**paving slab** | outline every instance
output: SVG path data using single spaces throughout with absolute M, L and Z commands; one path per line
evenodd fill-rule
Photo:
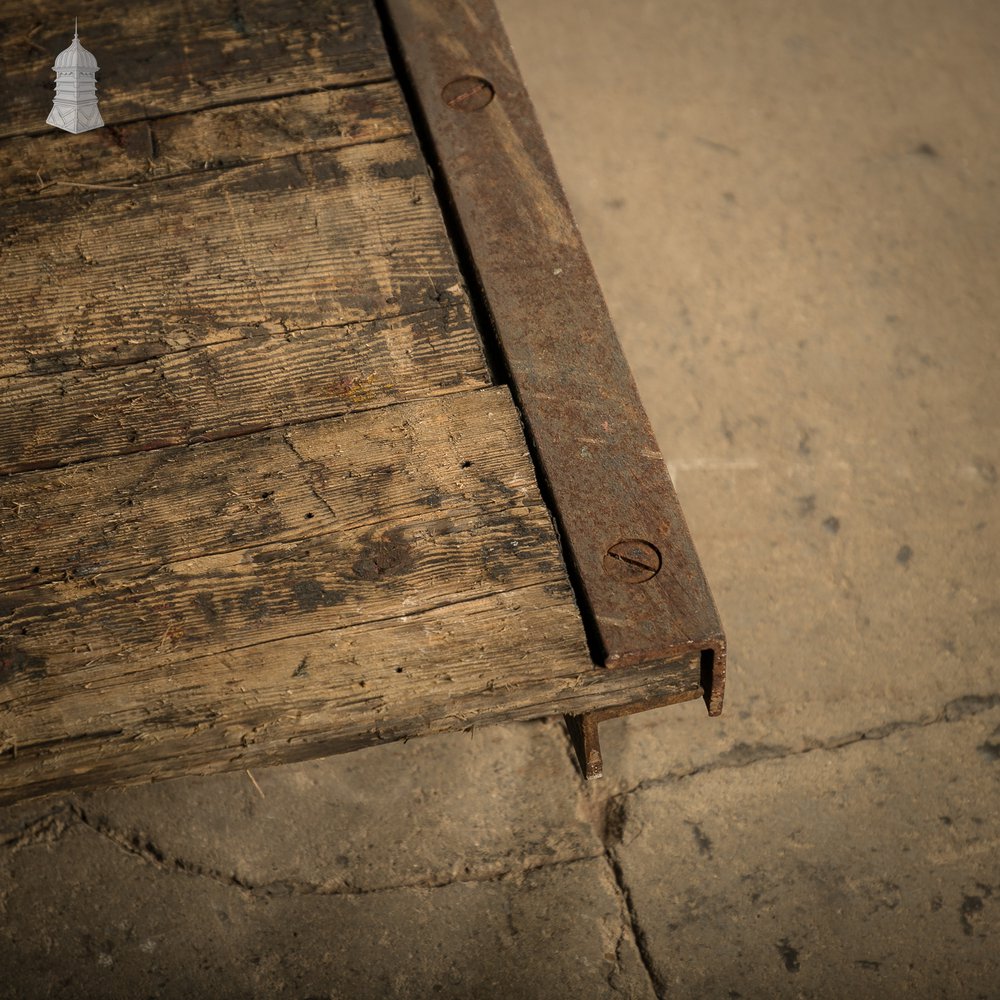
M 654 996 L 639 958 L 624 907 L 604 859 L 558 864 L 521 875 L 478 882 L 457 882 L 434 888 L 407 888 L 361 893 L 329 892 L 321 886 L 252 891 L 209 875 L 192 873 L 130 851 L 83 823 L 72 823 L 38 841 L 29 838 L 3 857 L 0 876 L 4 923 L 0 927 L 0 997 L 11 1000 L 46 997 L 169 998 L 211 997 L 380 998 L 525 998 L 563 996 L 649 1000 Z
M 1000 986 L 1000 699 L 971 699 L 953 709 L 951 721 L 902 728 L 879 739 L 860 740 L 835 750 L 819 750 L 737 766 L 716 766 L 687 778 L 656 783 L 612 802 L 609 826 L 615 855 L 641 932 L 640 941 L 662 996 L 710 998 L 769 997 L 998 997 Z
M 563 995 L 652 999 L 653 989 L 636 948 L 629 916 L 579 790 L 565 734 L 558 724 L 542 722 L 445 735 L 302 764 L 44 800 L 0 812 L 0 997 L 64 996 L 527 997 Z
M 171 865 L 251 887 L 318 885 L 325 891 L 359 892 L 406 885 L 435 885 L 468 878 L 486 878 L 548 864 L 602 855 L 603 847 L 580 804 L 577 777 L 560 724 L 538 723 L 481 729 L 386 746 L 297 765 L 199 777 L 74 796 L 61 804 L 42 802 L 0 812 L 0 831 L 18 829 L 50 813 L 79 819 L 116 842 Z

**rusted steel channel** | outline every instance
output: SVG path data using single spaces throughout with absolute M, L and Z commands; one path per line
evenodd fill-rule
M 595 662 L 619 671 L 637 665 L 662 664 L 663 678 L 695 677 L 688 695 L 665 699 L 652 690 L 640 701 L 603 707 L 567 720 L 587 778 L 603 773 L 597 726 L 600 720 L 702 695 L 712 716 L 721 713 L 725 673 L 725 640 L 719 617 L 680 507 L 586 251 L 492 0 L 382 0 L 380 6 L 390 47 L 399 67 L 459 243 L 464 243 L 468 278 L 494 331 L 531 440 L 537 466 L 557 521 Z

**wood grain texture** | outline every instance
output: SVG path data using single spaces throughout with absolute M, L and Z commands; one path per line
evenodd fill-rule
M 199 345 L 268 333 L 280 334 L 407 313 L 437 305 L 456 294 L 460 279 L 420 153 L 412 138 L 318 154 L 284 158 L 210 174 L 166 180 L 128 192 L 91 192 L 6 208 L 4 245 L 0 263 L 0 375 L 46 372 L 144 359 Z
M 0 473 L 49 467 L 81 460 L 235 436 L 257 430 L 322 418 L 435 394 L 476 388 L 489 382 L 478 336 L 466 303 L 454 287 L 448 295 L 455 295 L 455 304 L 431 308 L 410 316 L 274 336 L 265 332 L 123 366 L 2 380 L 4 421 L 0 424 Z
M 203 0 L 195 5 L 182 0 L 154 0 L 126 5 L 100 0 L 76 0 L 71 4 L 4 0 L 0 7 L 0 136 L 49 132 L 45 121 L 54 93 L 53 59 L 71 42 L 74 16 L 79 16 L 82 43 L 96 56 L 99 65 L 98 94 L 103 121 L 113 124 L 173 114 L 181 111 L 391 77 L 391 72 L 373 5 L 367 0 L 240 0 Z
M 643 702 L 651 696 L 684 700 L 699 696 L 698 665 L 694 659 L 665 679 L 659 670 L 608 671 L 591 663 L 583 645 L 580 621 L 566 582 L 526 586 L 387 620 L 294 637 L 173 664 L 137 679 L 121 667 L 104 686 L 76 688 L 70 720 L 53 722 L 53 706 L 32 701 L 18 717 L 17 728 L 4 727 L 6 742 L 0 761 L 0 804 L 52 792 L 297 761 L 419 735 L 559 713 L 580 713 L 611 704 Z M 15 744 L 18 732 L 37 736 L 33 743 Z M 139 685 L 147 701 L 140 704 L 134 697 Z
M 547 509 L 539 496 L 516 410 L 505 387 L 430 399 L 256 435 L 10 478 L 2 496 L 3 576 L 8 591 L 0 601 L 0 799 L 104 780 L 126 780 L 287 759 L 488 720 L 576 710 L 639 690 L 650 678 L 592 666 Z
M 525 447 L 506 402 L 506 389 L 491 389 L 416 402 L 211 444 L 181 447 L 0 479 L 0 592 L 55 582 L 84 581 L 120 570 L 138 570 L 275 543 L 297 543 L 333 532 L 363 533 L 374 526 L 400 524 L 413 512 L 431 515 L 469 503 L 506 509 L 535 489 L 523 461 Z M 483 425 L 496 414 L 496 427 Z
M 109 567 L 124 557 L 115 527 L 119 506 L 102 503 L 92 515 L 112 541 L 104 563 L 58 581 L 5 594 L 6 631 L 24 656 L 45 658 L 48 677 L 118 665 L 137 660 L 146 670 L 177 659 L 300 633 L 379 619 L 523 583 L 559 578 L 561 567 L 549 517 L 533 483 L 516 414 L 504 390 L 490 390 L 407 407 L 381 409 L 345 425 L 322 421 L 252 438 L 210 445 L 234 471 L 198 490 L 180 457 L 172 463 L 174 506 L 189 506 L 204 518 L 223 519 L 236 486 L 269 469 L 273 449 L 289 450 L 299 461 L 294 478 L 304 479 L 313 495 L 308 511 L 295 523 L 269 497 L 257 505 L 276 514 L 249 546 L 223 542 L 221 552 L 197 545 L 187 557 L 118 570 Z M 393 459 L 370 475 L 363 475 L 368 428 L 373 435 L 390 435 Z M 458 456 L 450 439 L 456 428 L 471 421 L 467 436 L 477 440 L 471 458 Z M 500 476 L 460 464 L 481 459 L 487 448 L 499 453 Z M 69 529 L 49 528 L 70 552 L 79 544 Z M 288 541 L 271 541 L 270 530 L 298 531 Z M 134 543 L 136 554 L 154 549 L 156 538 Z M 106 465 L 105 474 L 113 477 L 125 458 Z M 138 526 L 144 534 L 154 525 L 148 518 Z
M 402 95 L 394 81 L 252 102 L 98 129 L 67 139 L 65 133 L 55 130 L 44 135 L 16 137 L 0 140 L 0 199 L 9 201 L 74 194 L 87 185 L 132 185 L 153 179 L 241 165 L 287 155 L 333 149 L 408 135 L 412 131 Z

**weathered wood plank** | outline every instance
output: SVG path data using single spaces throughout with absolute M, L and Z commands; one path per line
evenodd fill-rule
M 98 89 L 102 117 L 109 124 L 146 119 L 192 109 L 390 77 L 391 71 L 373 5 L 367 0 L 240 0 L 205 0 L 193 5 L 182 0 L 154 0 L 125 7 L 102 0 L 75 0 L 72 6 L 5 0 L 0 8 L 0 136 L 48 132 L 45 122 L 54 89 L 53 59 L 71 41 L 74 15 L 79 17 L 82 43 L 95 54 L 99 64 Z
M 460 279 L 419 150 L 410 138 L 325 153 L 284 158 L 210 174 L 166 180 L 127 193 L 102 191 L 5 207 L 2 216 L 7 225 L 0 262 L 0 376 L 143 360 L 198 345 L 367 320 L 424 310 L 452 297 Z
M 155 452 L 0 479 L 0 593 L 57 581 L 79 581 L 118 570 L 152 567 L 273 543 L 292 543 L 338 530 L 357 533 L 404 520 L 415 511 L 429 516 L 470 503 L 507 508 L 529 493 L 535 506 L 533 481 L 525 471 L 523 441 L 503 388 L 402 404 L 392 408 L 201 446 L 168 448 Z
M 458 728 L 475 718 L 521 717 L 594 700 L 595 683 L 607 697 L 609 672 L 591 666 L 550 518 L 537 489 L 516 410 L 505 387 L 446 396 L 259 435 L 10 478 L 3 499 L 4 576 L 17 587 L 30 577 L 41 583 L 5 593 L 0 606 L 0 797 L 82 783 L 241 765 L 247 747 L 255 760 L 279 760 L 441 728 Z M 645 682 L 631 674 L 618 683 L 619 694 Z
M 382 406 L 390 403 L 479 387 L 489 382 L 479 338 L 467 306 L 456 285 L 448 294 L 456 297 L 456 305 L 430 309 L 412 316 L 305 331 L 280 337 L 268 334 L 210 345 L 124 366 L 2 380 L 4 421 L 0 423 L 0 474 L 225 437 Z
M 533 585 L 390 620 L 297 637 L 176 664 L 140 679 L 146 702 L 135 700 L 136 680 L 123 670 L 114 685 L 76 689 L 69 718 L 55 720 L 51 706 L 32 704 L 3 730 L 7 741 L 0 759 L 0 803 L 66 789 L 289 762 L 429 733 L 564 712 L 581 713 L 600 706 L 640 702 L 652 696 L 685 700 L 699 696 L 697 658 L 668 678 L 646 668 L 612 672 L 591 663 L 584 647 L 580 622 L 566 582 Z
M 80 497 L 98 505 L 85 512 L 64 502 L 62 525 L 40 516 L 28 523 L 70 550 L 79 546 L 99 564 L 77 565 L 57 581 L 8 593 L 2 601 L 2 635 L 14 660 L 44 660 L 47 678 L 72 675 L 74 681 L 136 661 L 145 669 L 177 659 L 311 631 L 379 619 L 501 588 L 560 577 L 561 565 L 550 519 L 534 484 L 515 410 L 504 388 L 376 411 L 350 421 L 320 421 L 245 440 L 221 442 L 196 449 L 194 462 L 182 452 L 166 457 L 175 481 L 172 507 L 161 510 L 161 518 L 131 521 L 132 543 L 128 545 L 128 523 L 120 543 L 121 497 L 113 487 L 128 458 L 102 464 L 107 494 L 102 502 L 92 488 Z M 207 548 L 205 534 L 185 525 L 196 516 L 231 524 L 256 506 L 270 513 L 255 519 L 261 530 L 241 545 L 223 536 L 219 552 Z M 245 492 L 279 476 L 312 493 L 312 504 L 296 524 L 262 487 L 258 498 Z M 56 491 L 74 494 L 82 476 L 59 477 Z M 362 454 L 369 449 L 380 454 L 379 463 L 367 475 Z M 282 450 L 294 457 L 293 474 L 282 474 Z M 203 450 L 215 451 L 213 466 L 204 468 Z M 111 567 L 134 560 L 142 562 L 122 571 Z M 181 527 L 203 544 L 178 537 Z M 455 447 L 460 435 L 465 441 L 464 456 Z M 180 545 L 194 554 L 178 560 Z M 155 562 L 150 549 L 167 557 Z M 292 538 L 274 542 L 274 533 Z
M 0 200 L 19 201 L 35 195 L 45 197 L 78 193 L 78 185 L 133 184 L 157 178 L 245 164 L 297 153 L 315 152 L 409 135 L 411 128 L 404 102 L 396 83 L 388 82 L 222 107 L 89 131 L 67 141 L 66 134 L 56 130 L 44 135 L 15 137 L 0 141 Z
M 557 579 L 562 571 L 554 535 L 544 506 L 508 499 L 500 503 L 482 492 L 437 508 L 407 507 L 382 524 L 309 536 L 298 541 L 199 556 L 153 568 L 119 571 L 14 591 L 0 600 L 4 629 L 0 637 L 5 661 L 25 667 L 11 670 L 7 694 L 45 700 L 57 692 L 64 703 L 77 685 L 115 683 L 120 675 L 162 668 L 177 660 L 258 644 L 279 638 L 403 615 L 528 583 Z M 36 684 L 37 670 L 44 670 L 45 684 Z
M 451 247 L 368 0 L 318 5 L 252 0 L 241 7 L 210 0 L 194 19 L 183 0 L 154 2 L 110 39 L 116 12 L 102 0 L 81 0 L 86 42 L 99 54 L 106 130 L 68 140 L 29 123 L 27 104 L 12 102 L 0 116 L 0 221 L 0 586 L 0 801 L 75 787 L 293 760 L 470 724 L 689 698 L 699 694 L 700 659 L 614 671 L 592 664 L 549 512 L 539 494 L 516 409 L 506 388 L 483 389 L 489 378 Z M 5 60 L 48 39 L 14 12 L 16 31 L 0 43 Z

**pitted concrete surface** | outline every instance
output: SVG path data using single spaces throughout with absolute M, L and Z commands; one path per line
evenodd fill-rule
M 985 2 L 804 3 L 499 0 L 502 13 L 687 515 L 731 640 L 727 713 L 710 721 L 696 702 L 601 725 L 608 778 L 585 786 L 576 775 L 560 724 L 544 722 L 411 742 L 311 764 L 40 802 L 0 811 L 0 997 L 693 997 L 1000 997 L 1000 685 L 994 649 L 1000 636 L 1000 336 L 1000 132 L 1000 8 Z

